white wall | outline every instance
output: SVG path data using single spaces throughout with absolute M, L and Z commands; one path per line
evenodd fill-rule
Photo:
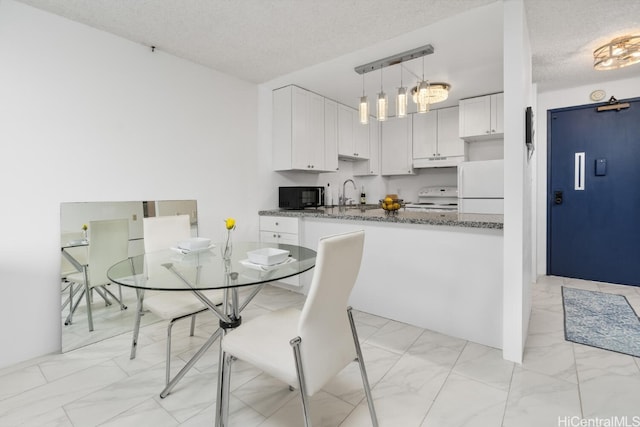
M 154 53 L 148 48 L 10 0 L 0 0 L 0 176 L 3 213 L 0 246 L 0 282 L 3 288 L 0 303 L 0 367 L 60 349 L 60 288 L 58 278 L 60 266 L 60 203 L 74 201 L 153 200 L 194 199 L 198 201 L 200 234 L 217 239 L 223 236 L 223 217 L 236 216 L 238 238 L 256 238 L 259 200 L 252 199 L 257 181 L 257 86 L 233 78 L 163 53 L 161 47 Z
M 503 304 L 503 358 L 519 363 L 522 362 L 524 343 L 527 334 L 530 309 L 530 292 L 532 277 L 532 249 L 530 243 L 532 239 L 532 192 L 532 168 L 527 158 L 527 152 L 524 142 L 524 115 L 526 106 L 530 105 L 533 98 L 531 74 L 531 51 L 523 0 L 510 0 L 504 2 L 504 65 L 505 94 L 504 119 L 505 132 L 504 143 L 505 177 L 504 251 Z
M 629 79 L 616 80 L 616 70 L 601 72 L 610 73 L 611 81 L 596 85 L 583 86 L 539 93 L 537 101 L 536 140 L 538 156 L 537 167 L 537 197 L 536 201 L 537 211 L 537 275 L 545 275 L 547 270 L 547 160 L 548 150 L 547 131 L 547 110 L 595 103 L 588 97 L 593 90 L 600 89 L 606 91 L 606 98 L 601 102 L 606 101 L 613 95 L 619 100 L 640 97 L 640 77 Z

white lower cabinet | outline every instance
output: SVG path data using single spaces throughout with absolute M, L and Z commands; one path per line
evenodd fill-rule
M 259 225 L 260 243 L 277 243 L 295 245 L 299 245 L 299 219 L 291 217 L 260 216 Z M 294 276 L 280 281 L 289 285 L 300 287 L 300 282 L 298 276 Z

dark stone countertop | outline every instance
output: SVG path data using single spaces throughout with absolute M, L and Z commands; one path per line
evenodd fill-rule
M 356 206 L 349 206 L 343 212 L 337 207 L 328 207 L 316 209 L 296 210 L 284 210 L 276 209 L 259 211 L 260 216 L 273 216 L 327 219 L 397 223 L 435 225 L 459 227 L 493 229 L 503 229 L 503 215 L 489 214 L 463 214 L 455 212 L 442 213 L 436 212 L 422 212 L 406 211 L 402 207 L 396 215 L 389 215 L 377 205 L 365 205 L 364 207 Z

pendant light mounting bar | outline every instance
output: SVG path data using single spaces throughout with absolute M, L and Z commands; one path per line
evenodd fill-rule
M 378 60 L 359 66 L 354 69 L 358 74 L 362 74 L 377 70 L 382 68 L 418 58 L 434 53 L 434 49 L 432 45 L 429 44 L 424 46 Z

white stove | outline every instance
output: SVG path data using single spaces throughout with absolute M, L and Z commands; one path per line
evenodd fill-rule
M 458 196 L 457 187 L 446 187 L 425 187 L 419 190 L 418 195 L 418 201 L 415 203 L 410 203 L 405 206 L 406 211 L 431 212 L 457 212 L 458 208 Z

